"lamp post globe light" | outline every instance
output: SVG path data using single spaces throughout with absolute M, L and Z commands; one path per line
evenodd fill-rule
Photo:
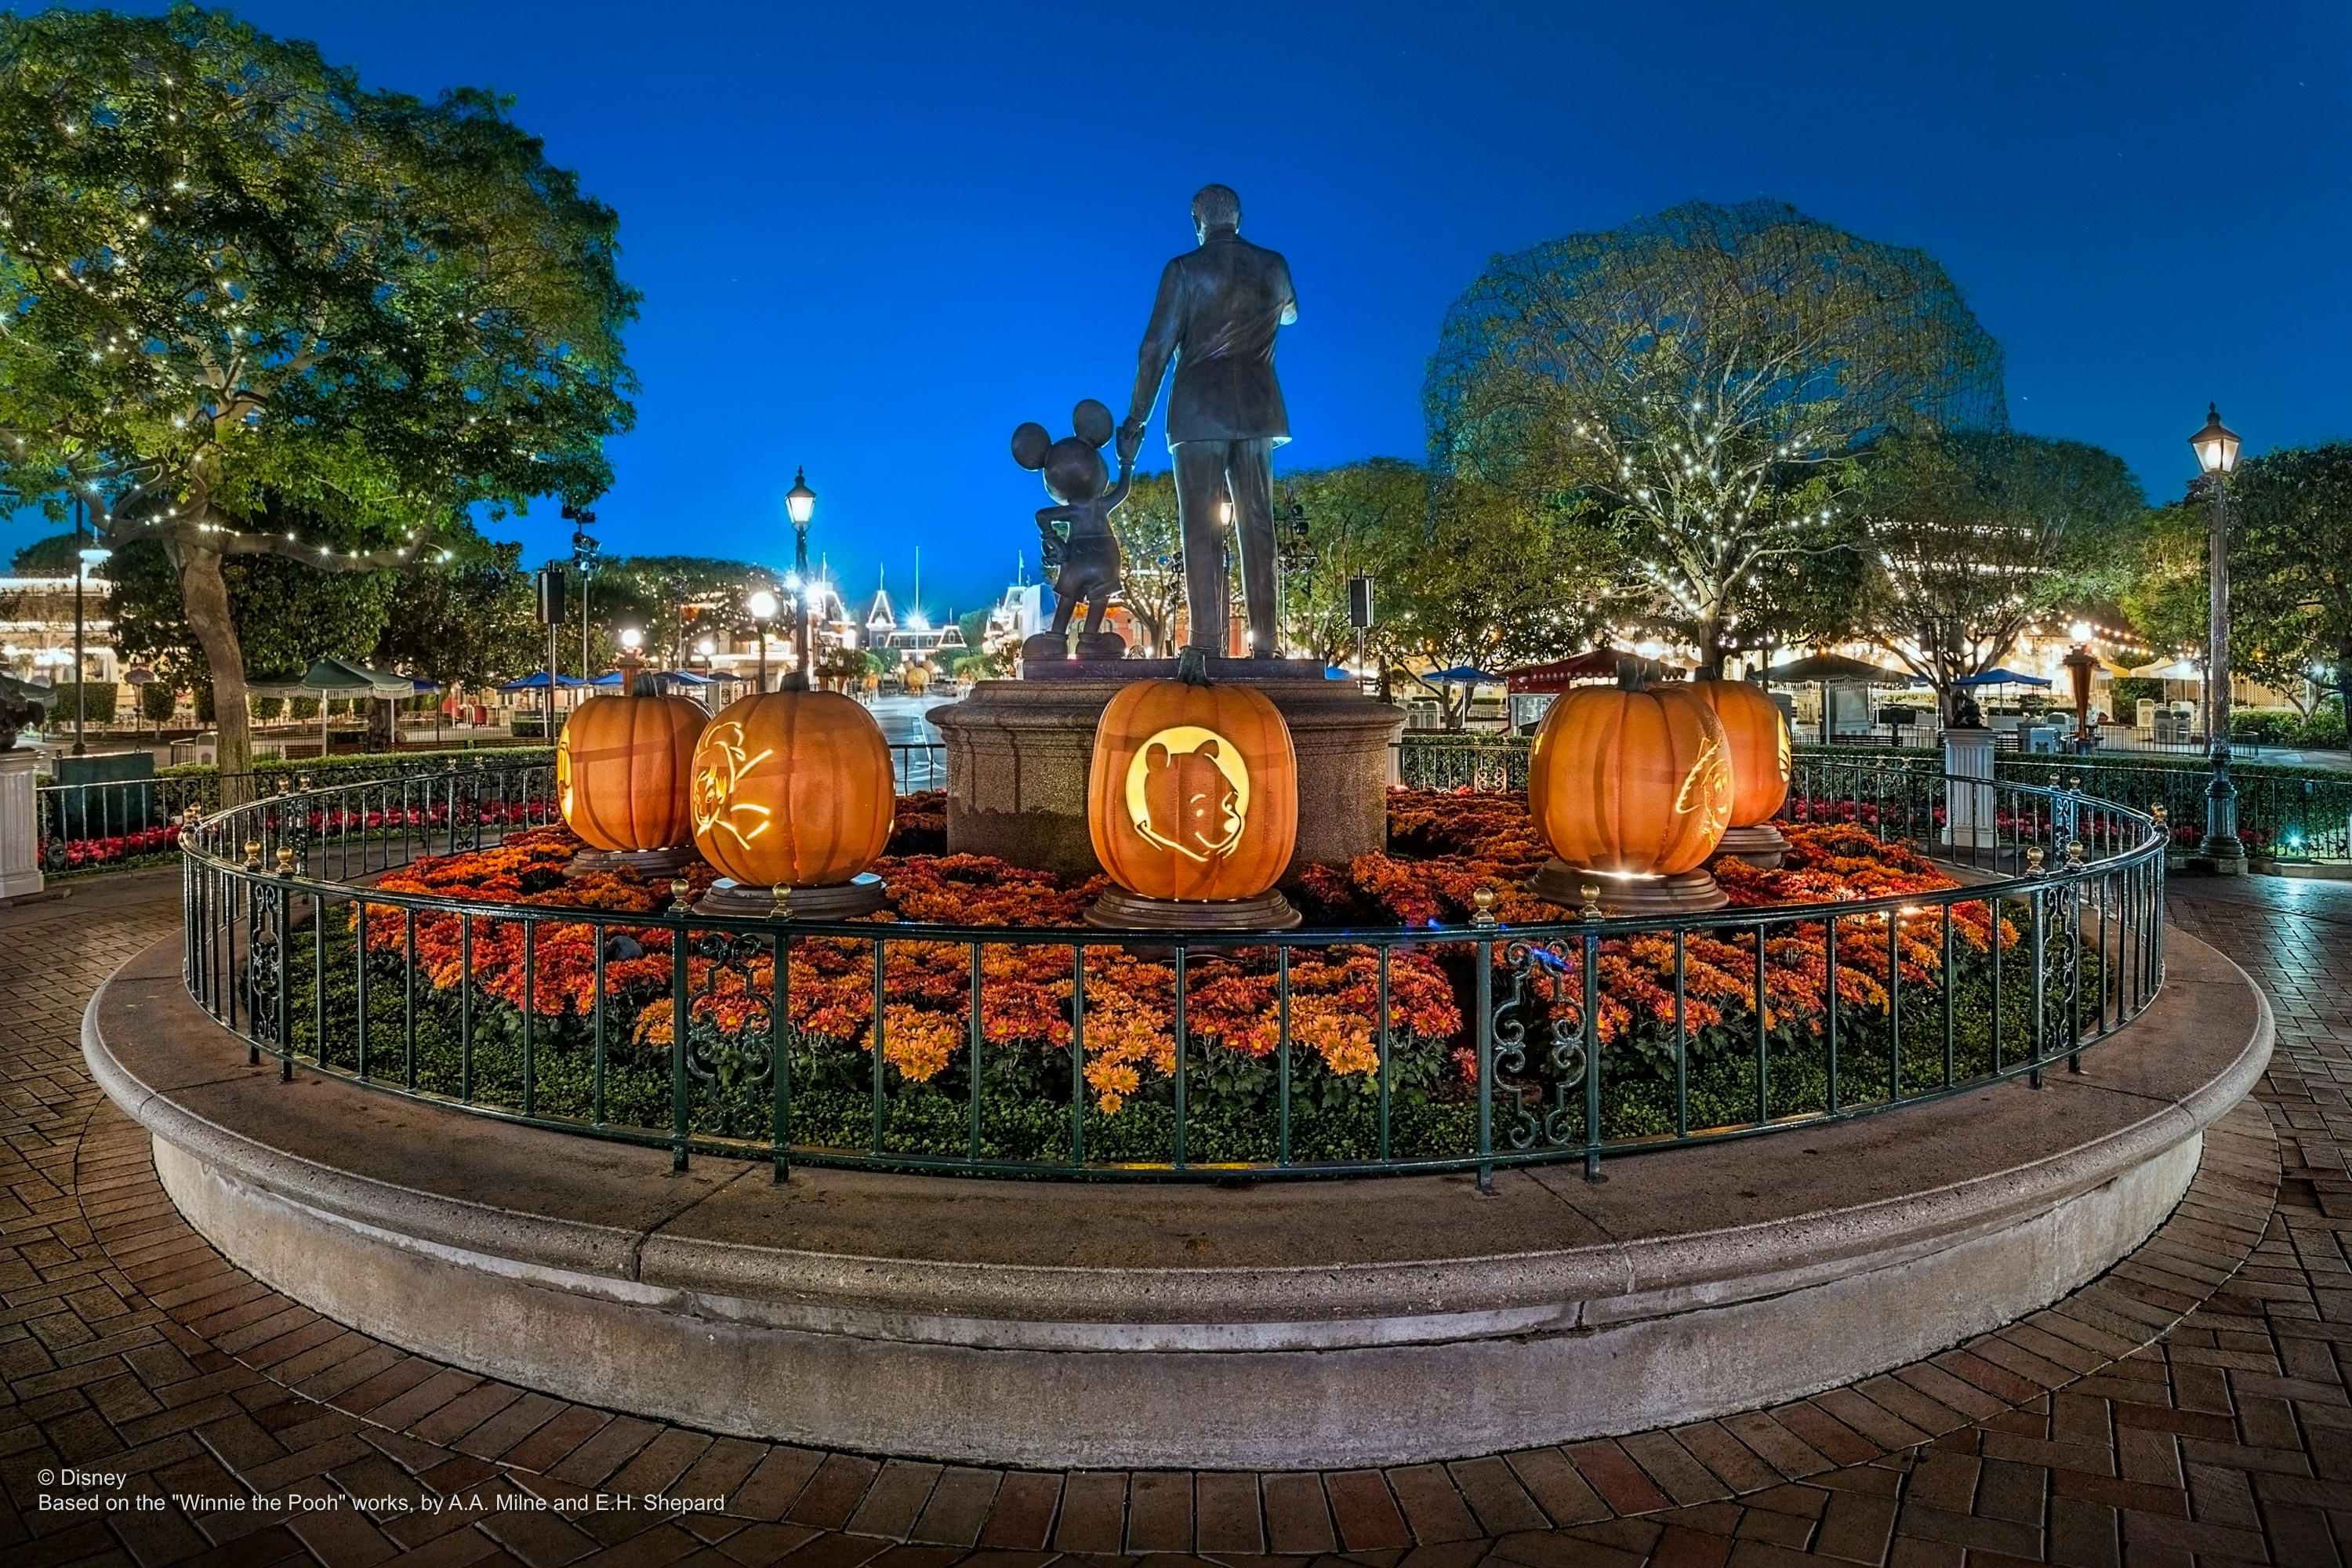
M 767 661 L 765 642 L 768 627 L 780 605 L 775 595 L 764 588 L 751 593 L 746 602 L 746 606 L 754 622 L 758 638 L 757 689 L 764 693 L 767 689 Z
M 795 483 L 785 496 L 785 506 L 795 532 L 794 586 L 796 604 L 795 645 L 796 667 L 793 683 L 798 689 L 810 687 L 813 668 L 811 645 L 809 567 L 807 542 L 809 525 L 813 518 L 815 494 L 805 483 L 804 468 L 796 468 Z
M 2227 479 L 2236 466 L 2241 447 L 2240 438 L 2219 421 L 2217 405 L 2209 405 L 2209 420 L 2189 440 L 2212 498 L 2209 549 L 2209 643 L 2207 663 L 2207 721 L 2212 773 L 2207 791 L 2207 824 L 2199 856 L 2215 871 L 2226 874 L 2243 871 L 2245 848 L 2236 831 L 2236 789 L 2230 774 L 2231 673 L 2227 545 Z

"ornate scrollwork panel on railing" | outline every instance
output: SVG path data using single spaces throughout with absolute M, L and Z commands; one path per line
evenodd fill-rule
M 255 1041 L 270 1046 L 283 1045 L 278 1030 L 281 982 L 280 965 L 287 890 L 257 880 L 250 885 L 250 910 L 243 988 L 248 1015 L 248 1033 Z
M 770 951 L 767 939 L 752 933 L 705 933 L 695 940 L 694 953 L 710 963 L 688 998 L 686 1064 L 688 1074 L 701 1088 L 693 1121 L 696 1131 L 724 1137 L 758 1137 L 769 1130 L 769 1091 L 773 1079 L 772 999 L 751 966 Z
M 1580 1093 L 1588 1066 L 1585 1047 L 1585 1002 L 1581 984 L 1571 999 L 1566 986 L 1580 960 L 1558 941 L 1541 942 L 1521 940 L 1507 942 L 1500 952 L 1510 976 L 1510 992 L 1495 1008 L 1492 1029 L 1495 1102 L 1510 1118 L 1502 1137 L 1514 1150 L 1566 1146 L 1585 1141 L 1576 1123 L 1581 1113 Z M 1529 1071 L 1530 1026 L 1539 1026 L 1537 1045 L 1549 1075 Z

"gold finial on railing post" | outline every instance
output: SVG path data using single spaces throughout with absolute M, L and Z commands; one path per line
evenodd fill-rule
M 2030 876 L 2041 876 L 2044 870 L 2045 852 L 2040 845 L 2027 847 L 2025 853 L 2025 862 L 2026 873 Z
M 1598 921 L 1605 918 L 1605 912 L 1599 902 L 1600 887 L 1593 883 L 1583 883 L 1580 889 L 1583 903 L 1579 912 L 1581 919 L 1589 921 Z
M 1501 923 L 1493 911 L 1497 900 L 1496 892 L 1491 888 L 1480 888 L 1472 895 L 1475 910 L 1471 923 L 1478 927 L 1493 927 Z
M 245 844 L 245 864 L 247 870 L 258 872 L 262 868 L 262 845 L 258 839 L 247 839 Z
M 2085 847 L 2084 843 L 2078 837 L 2069 840 L 2065 847 L 2065 862 L 2069 870 L 2079 869 L 2084 865 Z
M 276 873 L 281 877 L 291 877 L 295 867 L 295 851 L 291 847 L 281 845 L 276 851 Z
M 777 921 L 785 921 L 793 919 L 790 905 L 793 889 L 791 885 L 779 882 L 772 887 L 771 918 Z
M 672 909 L 683 912 L 687 908 L 691 888 L 687 878 L 681 874 L 673 879 L 669 889 L 672 900 Z
M 2156 825 L 2161 827 L 2168 824 L 2168 813 L 2165 805 L 2160 801 L 2151 802 L 2149 815 Z

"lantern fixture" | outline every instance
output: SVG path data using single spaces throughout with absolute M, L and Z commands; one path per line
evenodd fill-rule
M 2217 405 L 2209 404 L 2209 416 L 2205 426 L 2189 439 L 2202 473 L 2209 476 L 2231 474 L 2235 468 L 2241 447 L 2240 437 L 2219 421 Z
M 797 468 L 794 486 L 786 493 L 785 501 L 788 516 L 796 528 L 805 528 L 812 520 L 815 497 L 814 491 L 805 484 L 804 468 Z

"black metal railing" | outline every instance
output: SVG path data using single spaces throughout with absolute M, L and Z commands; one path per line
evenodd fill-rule
M 1504 925 L 1483 895 L 1477 917 L 1456 924 L 1205 935 L 914 922 L 803 922 L 519 901 L 559 875 L 510 830 L 552 820 L 550 769 L 504 769 L 314 789 L 205 816 L 184 831 L 184 970 L 190 994 L 244 1043 L 248 1057 L 534 1126 L 667 1148 L 680 1169 L 693 1154 L 940 1172 L 1100 1178 L 1209 1179 L 1450 1170 L 1575 1163 L 1886 1110 L 2000 1079 L 2066 1069 L 2148 1005 L 2163 978 L 2163 826 L 2147 815 L 2076 792 L 1958 780 L 1858 761 L 1804 759 L 1785 820 L 1841 830 L 1846 849 L 1908 865 L 1926 855 L 1961 884 L 1822 902 L 1733 908 L 1673 919 L 1586 918 Z M 395 891 L 366 885 L 424 857 L 490 847 L 525 894 Z
M 176 852 L 179 826 L 192 809 L 204 816 L 219 811 L 227 793 L 245 799 L 310 789 L 328 779 L 349 784 L 437 778 L 493 768 L 510 768 L 523 761 L 509 749 L 495 753 L 387 753 L 225 775 L 212 770 L 100 782 L 40 784 L 36 791 L 37 832 L 44 872 L 55 875 L 159 863 Z M 945 787 L 944 745 L 918 742 L 891 744 L 896 785 L 901 794 Z M 544 748 L 531 748 L 536 762 L 551 755 Z M 429 788 L 419 796 L 443 797 Z

